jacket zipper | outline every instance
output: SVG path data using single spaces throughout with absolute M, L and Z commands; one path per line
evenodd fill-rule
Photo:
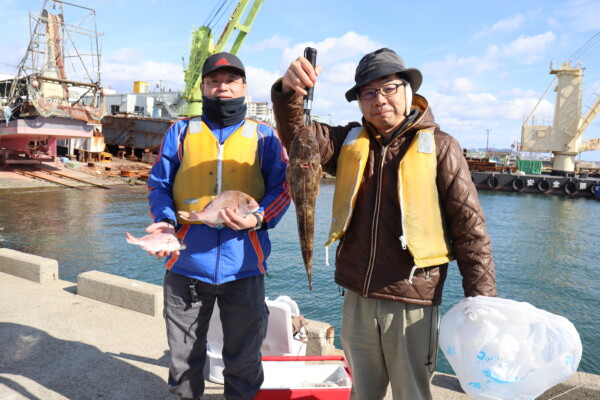
M 224 130 L 220 129 L 219 136 L 219 140 L 217 162 L 217 173 L 216 196 L 220 195 L 222 190 L 222 178 L 223 162 L 224 142 L 222 139 L 223 131 Z M 217 236 L 217 250 L 214 281 L 215 286 L 219 284 L 218 279 L 219 267 L 220 263 L 221 243 L 221 232 L 219 228 Z
M 371 249 L 368 267 L 365 282 L 363 289 L 363 297 L 367 297 L 374 267 L 375 259 L 377 248 L 377 242 L 376 242 L 378 227 L 378 222 L 380 210 L 383 170 L 385 162 L 385 157 L 387 150 L 387 146 L 382 147 L 380 167 L 377 180 L 377 189 L 375 207 L 373 214 L 373 221 L 371 233 Z
M 402 178 L 401 180 L 402 173 L 402 169 L 403 168 L 399 167 L 398 172 L 398 192 L 400 204 L 400 209 L 401 225 L 402 233 L 399 239 L 401 243 L 402 250 L 407 250 L 406 231 L 405 225 L 404 208 L 402 190 Z
M 221 194 L 222 188 L 222 180 L 223 166 L 223 162 L 224 142 L 223 144 L 219 143 L 218 149 L 217 168 L 217 181 L 216 194 L 217 196 Z
M 217 252 L 216 257 L 214 281 L 214 285 L 218 285 L 219 284 L 218 279 L 220 260 L 221 246 L 221 231 L 222 230 L 218 229 L 217 236 Z

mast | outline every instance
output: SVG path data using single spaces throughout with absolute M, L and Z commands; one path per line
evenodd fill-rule
M 98 124 L 105 113 L 100 78 L 99 34 L 96 30 L 95 10 L 59 0 L 44 0 L 40 14 L 30 14 L 30 39 L 27 50 L 19 65 L 16 75 L 12 82 L 8 97 L 5 101 L 11 117 L 60 117 L 80 120 Z M 85 15 L 76 22 L 66 22 L 65 16 L 81 14 L 82 10 Z M 88 105 L 83 100 L 85 96 L 89 96 Z M 84 47 L 90 51 L 83 52 Z

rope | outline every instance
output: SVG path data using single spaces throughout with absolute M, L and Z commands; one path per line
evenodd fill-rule
M 585 43 L 569 58 L 569 62 L 570 62 L 576 59 L 582 59 L 586 55 L 590 53 L 594 50 L 594 47 L 600 44 L 600 30 L 590 39 Z
M 213 23 L 214 22 L 216 17 L 217 21 L 215 22 L 215 26 L 216 25 L 222 17 L 222 13 L 223 7 L 225 7 L 227 0 L 222 0 L 219 6 L 218 3 L 210 14 L 208 18 L 204 25 L 212 29 L 214 27 Z M 218 15 L 221 13 L 221 16 Z

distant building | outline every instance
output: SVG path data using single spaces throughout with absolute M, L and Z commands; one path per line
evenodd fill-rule
M 179 114 L 184 114 L 187 104 L 181 95 L 181 92 L 150 92 L 146 93 L 124 93 L 106 94 L 104 100 L 107 113 L 113 115 L 123 113 L 144 117 L 154 118 L 171 119 L 178 118 Z
M 144 86 L 144 82 L 136 81 L 133 93 L 114 93 L 114 91 L 105 91 L 104 101 L 106 110 L 108 115 L 127 114 L 141 117 L 165 119 L 176 119 L 181 115 L 185 115 L 187 111 L 187 102 L 182 96 L 182 92 L 178 91 L 144 92 L 140 90 L 150 89 Z M 247 95 L 246 99 L 247 111 L 247 116 L 252 119 L 258 120 L 274 126 L 275 124 L 273 111 L 268 102 L 252 102 L 251 96 Z
M 247 117 L 253 119 L 264 122 L 272 126 L 275 126 L 275 122 L 273 110 L 270 106 L 268 102 L 252 102 L 249 94 L 246 99 L 247 111 Z

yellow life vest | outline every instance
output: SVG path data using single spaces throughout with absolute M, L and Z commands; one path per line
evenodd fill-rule
M 398 193 L 402 219 L 403 235 L 400 239 L 402 247 L 408 249 L 414 258 L 416 267 L 422 268 L 446 263 L 454 259 L 443 219 L 436 183 L 437 167 L 434 133 L 429 130 L 419 130 L 399 165 L 398 176 Z M 332 221 L 328 240 L 325 246 L 329 246 L 344 235 L 349 225 L 369 153 L 369 137 L 365 128 L 357 127 L 350 131 L 342 147 L 338 160 L 333 204 Z
M 258 203 L 264 197 L 265 191 L 264 179 L 260 170 L 260 164 L 258 152 L 258 136 L 257 123 L 246 119 L 244 124 L 228 137 L 222 145 L 207 126 L 199 117 L 190 120 L 187 133 L 183 145 L 183 158 L 179 169 L 174 179 L 173 194 L 176 210 L 180 211 L 199 212 L 214 198 L 226 190 L 238 190 L 253 196 Z M 197 222 L 184 221 L 178 217 L 178 223 L 201 223 Z

